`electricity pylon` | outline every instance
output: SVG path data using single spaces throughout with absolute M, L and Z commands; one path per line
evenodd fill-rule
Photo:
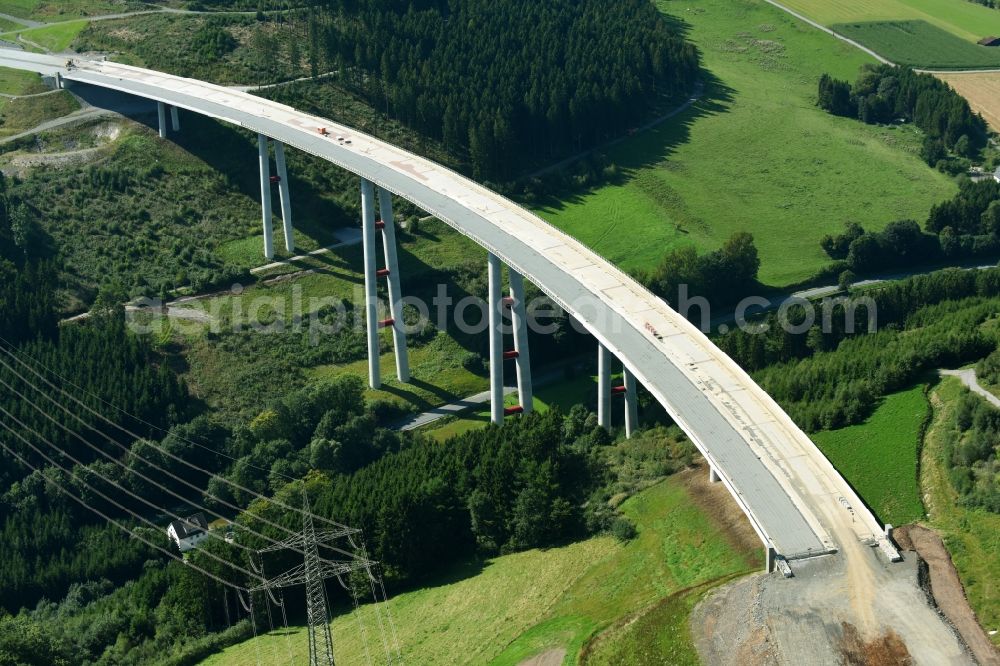
M 330 578 L 339 577 L 360 569 L 370 570 L 372 563 L 363 558 L 355 558 L 348 561 L 332 561 L 321 558 L 318 549 L 319 544 L 328 544 L 361 531 L 347 527 L 330 530 L 315 531 L 307 495 L 303 488 L 303 531 L 283 541 L 257 551 L 259 555 L 269 552 L 292 548 L 304 553 L 304 563 L 252 589 L 251 592 L 265 591 L 273 599 L 271 590 L 305 584 L 306 594 L 309 654 L 309 666 L 335 666 L 330 620 L 325 588 L 325 581 Z

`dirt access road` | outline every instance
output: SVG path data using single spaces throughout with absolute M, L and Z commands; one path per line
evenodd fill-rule
M 895 531 L 895 539 L 901 548 L 915 552 L 928 564 L 931 591 L 937 606 L 959 633 L 981 666 L 1000 666 L 1000 651 L 992 644 L 968 603 L 962 585 L 950 556 L 941 539 L 934 531 L 920 525 L 906 525 Z

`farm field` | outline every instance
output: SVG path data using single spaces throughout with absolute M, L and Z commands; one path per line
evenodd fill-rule
M 953 377 L 944 377 L 931 393 L 934 417 L 925 437 L 921 457 L 921 489 L 927 499 L 928 521 L 940 534 L 949 552 L 961 579 L 966 595 L 982 626 L 988 630 L 1000 629 L 1000 587 L 997 583 L 1000 578 L 1000 515 L 980 509 L 969 509 L 962 506 L 948 476 L 948 467 L 944 458 L 945 442 L 956 435 L 951 431 L 952 411 L 963 391 L 960 381 Z M 1000 633 L 990 637 L 995 645 L 1000 646 Z
M 974 111 L 982 115 L 994 131 L 1000 131 L 1000 73 L 992 72 L 982 73 L 936 73 L 935 76 L 947 83 L 967 100 Z
M 875 512 L 882 522 L 900 525 L 920 520 L 924 513 L 918 486 L 917 460 L 921 430 L 929 411 L 924 385 L 918 385 L 910 389 L 888 396 L 869 419 L 862 424 L 831 431 L 823 431 L 810 435 L 817 445 Z
M 752 231 L 762 260 L 760 277 L 767 285 L 784 286 L 806 280 L 830 262 L 819 246 L 822 235 L 839 231 L 846 220 L 858 221 L 866 228 L 879 229 L 895 219 L 925 219 L 931 205 L 953 195 L 957 187 L 951 179 L 928 168 L 919 158 L 920 133 L 911 127 L 879 128 L 826 114 L 815 105 L 817 80 L 824 72 L 853 81 L 861 65 L 873 61 L 858 50 L 807 25 L 763 1 L 695 0 L 683 6 L 661 1 L 661 9 L 689 25 L 689 35 L 702 51 L 705 67 L 711 74 L 703 99 L 668 124 L 628 140 L 608 152 L 609 159 L 625 170 L 626 181 L 537 208 L 541 215 L 626 269 L 650 270 L 668 248 L 691 244 L 702 250 L 717 249 L 734 231 Z
M 517 664 L 540 653 L 565 650 L 569 662 L 593 636 L 619 619 L 652 608 L 642 626 L 674 627 L 669 636 L 642 634 L 639 639 L 667 643 L 675 654 L 692 654 L 689 633 L 675 630 L 681 622 L 686 628 L 686 614 L 655 612 L 660 601 L 679 591 L 752 570 L 760 564 L 752 536 L 748 540 L 723 531 L 717 515 L 704 512 L 705 493 L 726 492 L 717 487 L 705 487 L 701 468 L 675 475 L 624 502 L 621 510 L 638 526 L 638 537 L 623 545 L 607 535 L 548 550 L 534 550 L 470 564 L 438 584 L 396 596 L 388 603 L 405 663 L 436 664 L 470 663 Z M 364 654 L 357 627 L 358 613 L 371 634 L 378 625 L 372 608 L 366 605 L 357 613 L 340 615 L 333 623 L 335 651 L 341 663 L 364 663 Z M 301 659 L 306 647 L 304 630 L 295 627 L 287 644 L 279 631 L 259 639 L 261 654 L 293 654 Z M 205 660 L 204 665 L 220 666 L 253 662 L 254 643 L 245 641 Z M 730 500 L 722 500 L 730 511 L 739 512 Z
M 837 24 L 830 26 L 833 30 L 866 46 L 893 62 L 903 65 L 940 69 L 991 68 L 1000 67 L 1000 50 L 975 44 L 964 40 L 924 21 L 907 21 L 870 22 Z
M 829 27 L 838 23 L 907 20 L 922 20 L 934 25 L 966 41 L 975 42 L 987 35 L 1000 35 L 1000 12 L 966 0 L 849 0 L 777 0 L 783 5 Z

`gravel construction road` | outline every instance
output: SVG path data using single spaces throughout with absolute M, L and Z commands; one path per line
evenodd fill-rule
M 966 598 L 962 584 L 949 554 L 938 534 L 932 530 L 918 525 L 907 525 L 895 530 L 895 539 L 902 549 L 916 552 L 927 564 L 929 569 L 931 590 L 937 606 L 959 633 L 981 666 L 1000 666 L 1000 651 L 994 646 L 977 620 Z
M 938 615 L 918 583 L 918 559 L 913 552 L 905 553 L 905 562 L 888 564 L 871 550 L 872 598 L 865 600 L 873 611 L 873 616 L 859 622 L 858 605 L 846 585 L 845 558 L 835 555 L 792 563 L 795 578 L 784 579 L 780 573 L 756 574 L 721 587 L 698 605 L 690 618 L 693 636 L 701 658 L 707 666 L 745 666 L 845 664 L 861 666 L 894 666 L 902 664 L 938 666 L 976 663 L 948 624 L 928 619 Z

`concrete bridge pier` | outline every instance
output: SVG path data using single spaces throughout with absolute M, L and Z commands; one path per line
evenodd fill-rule
M 286 249 L 290 254 L 294 252 L 295 248 L 292 221 L 291 205 L 284 147 L 283 143 L 279 141 L 274 141 L 276 167 L 284 235 Z
M 398 380 L 405 383 L 410 381 L 407 344 L 403 316 L 402 297 L 391 195 L 388 191 L 380 190 L 378 196 L 378 206 L 381 219 L 376 220 L 376 196 L 374 183 L 362 178 L 361 183 L 362 209 L 362 236 L 364 259 L 365 306 L 369 365 L 369 386 L 374 389 L 381 387 L 380 348 L 379 331 L 384 328 L 392 328 L 397 376 Z M 378 278 L 386 277 L 390 305 L 389 318 L 380 321 L 378 309 Z M 377 230 L 382 232 L 385 268 L 379 269 L 377 263 Z
M 710 464 L 709 467 L 709 483 L 717 483 L 721 481 L 721 478 L 718 473 L 715 467 Z
M 503 367 L 501 295 L 501 262 L 496 255 L 489 253 L 488 258 L 488 295 L 489 351 L 491 410 L 491 423 L 502 423 L 504 416 Z
M 408 361 L 408 353 L 403 310 L 401 285 L 391 193 L 383 189 L 379 189 L 379 208 L 385 264 L 384 272 L 387 279 L 387 286 L 392 323 L 392 332 L 398 381 L 404 383 L 410 382 L 410 371 Z M 380 222 L 376 222 L 377 228 Z
M 609 352 L 602 344 L 598 343 L 598 403 L 597 408 L 598 424 L 603 427 L 610 428 L 611 422 L 610 410 L 611 394 L 611 377 L 609 361 Z
M 626 437 L 629 439 L 638 428 L 638 402 L 637 385 L 634 375 L 627 369 L 623 369 L 623 384 L 625 404 L 626 409 L 625 416 Z
M 625 400 L 625 417 L 626 437 L 631 437 L 638 427 L 638 405 L 637 384 L 634 376 L 628 369 L 623 367 L 623 385 L 612 387 L 611 382 L 610 353 L 604 345 L 599 343 L 598 348 L 598 424 L 603 427 L 611 428 L 611 401 L 613 396 L 622 395 Z
M 159 134 L 160 138 L 167 138 L 166 109 L 166 105 L 162 102 L 157 102 L 158 124 Z
M 524 413 L 530 413 L 533 409 L 533 391 L 527 321 L 524 283 L 523 276 L 508 266 L 510 289 L 510 299 L 511 321 L 514 338 L 514 353 L 516 369 L 519 403 Z
M 274 258 L 272 219 L 273 215 L 272 208 L 270 174 L 270 164 L 268 148 L 268 137 L 262 134 L 258 134 L 258 145 L 263 228 L 264 240 L 264 255 L 269 260 Z M 163 120 L 163 105 L 160 103 L 161 127 L 161 135 L 165 135 L 166 129 Z
M 381 387 L 379 330 L 376 272 L 376 244 L 375 195 L 373 182 L 362 178 L 361 183 L 362 209 L 362 235 L 364 262 L 365 307 L 369 366 L 369 385 L 373 390 Z
M 500 424 L 507 415 L 511 415 L 531 412 L 533 405 L 533 389 L 532 385 L 523 276 L 509 267 L 510 295 L 507 299 L 502 297 L 502 262 L 491 252 L 488 256 L 488 308 L 490 344 L 490 382 L 491 422 Z M 518 396 L 518 405 L 510 407 L 504 406 L 504 362 L 508 360 L 514 360 L 516 365 Z M 514 345 L 513 349 L 505 350 L 503 332 L 504 313 L 506 308 L 510 309 Z
M 769 573 L 774 571 L 776 567 L 776 553 L 773 547 L 765 546 L 766 553 L 765 554 L 765 571 Z
M 176 133 L 180 131 L 180 127 L 179 112 L 177 107 L 171 105 L 170 109 L 171 125 L 172 131 Z

